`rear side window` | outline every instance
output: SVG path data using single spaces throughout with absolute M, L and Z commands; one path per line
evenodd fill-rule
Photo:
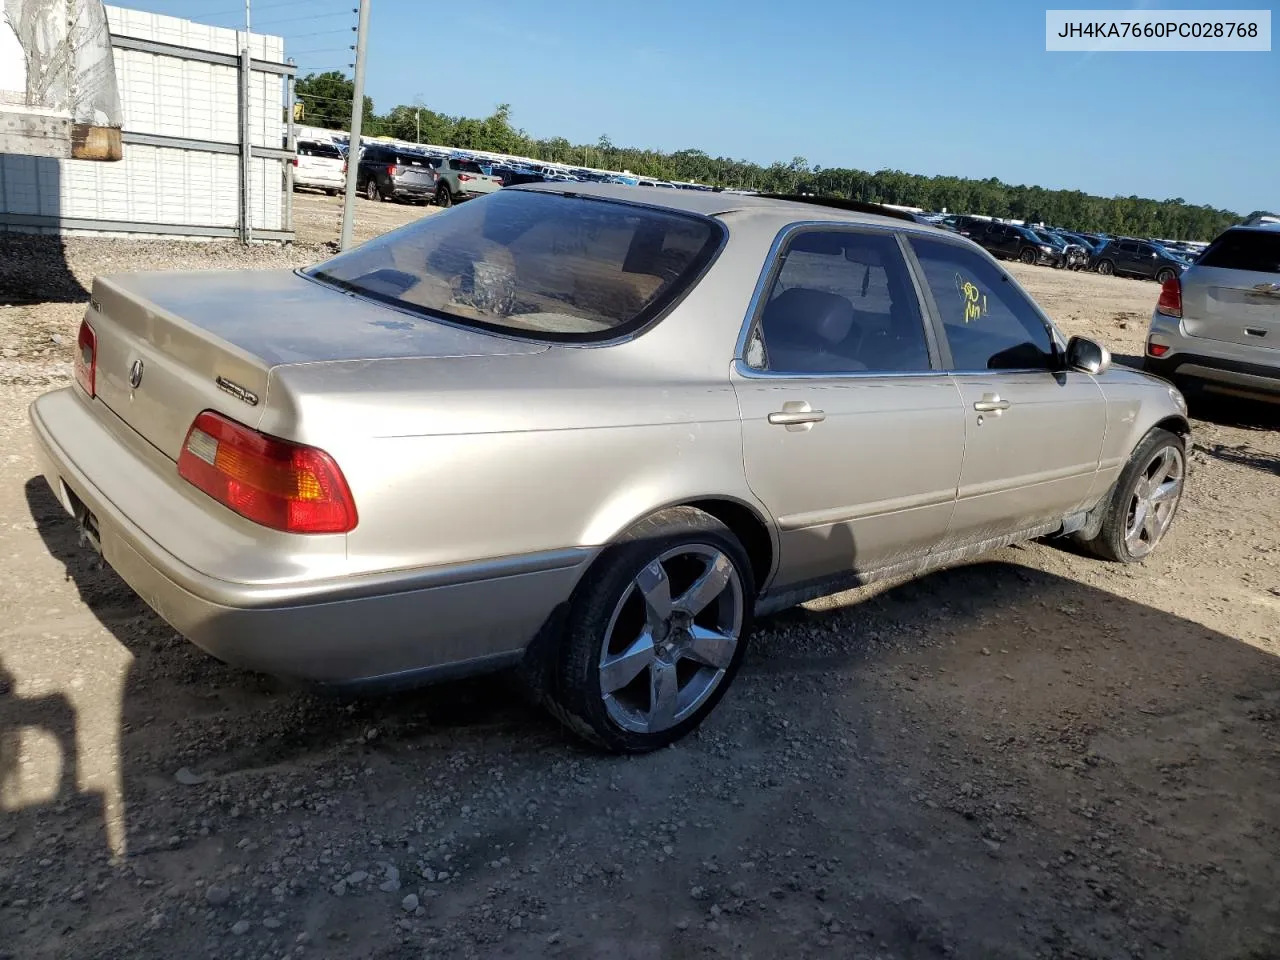
M 505 333 L 550 340 L 587 342 L 611 338 L 643 327 L 682 295 L 712 260 L 724 236 L 723 226 L 710 218 L 607 201 L 520 190 L 503 190 L 423 219 L 324 262 L 307 272 L 313 277 L 395 305 Z
M 1248 230 L 1232 230 L 1222 235 L 1207 249 L 1197 262 L 1201 266 L 1274 274 L 1280 273 L 1280 231 Z
M 961 371 L 1052 369 L 1057 365 L 1052 335 L 1032 305 L 987 258 L 961 246 L 913 236 L 911 241 L 942 320 L 952 355 L 953 369 Z
M 789 244 L 761 314 L 755 340 L 748 350 L 748 362 L 774 372 L 800 374 L 926 371 L 931 367 L 918 298 L 896 240 L 892 235 L 822 230 L 799 233 Z

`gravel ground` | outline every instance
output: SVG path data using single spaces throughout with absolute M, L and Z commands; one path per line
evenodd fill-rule
M 376 699 L 333 699 L 226 668 L 180 639 L 84 550 L 36 471 L 24 409 L 47 386 L 64 383 L 86 285 L 94 272 L 135 267 L 282 266 L 317 260 L 334 228 L 338 200 L 298 195 L 300 243 L 289 249 L 80 240 L 57 244 L 0 243 L 0 304 L 17 277 L 68 266 L 19 306 L 0 306 L 0 553 L 12 572 L 0 590 L 0 957 L 439 958 L 470 957 L 1267 958 L 1280 956 L 1280 818 L 1274 796 L 1280 769 L 1280 437 L 1274 412 L 1230 403 L 1196 411 L 1192 474 L 1178 521 L 1155 557 L 1126 569 L 1038 543 L 920 578 L 835 596 L 759 623 L 744 672 L 704 729 L 672 748 L 643 758 L 606 758 L 584 748 L 497 677 Z M 1155 285 L 1016 265 L 1011 268 L 1067 330 L 1102 337 L 1122 359 L 1138 355 Z M 424 209 L 360 203 L 365 235 L 421 215 Z

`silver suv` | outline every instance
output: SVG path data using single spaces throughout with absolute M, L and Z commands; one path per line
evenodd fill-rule
M 1234 227 L 1221 234 L 1180 277 L 1166 280 L 1150 324 L 1143 365 L 1147 371 L 1175 382 L 1184 389 L 1197 387 L 1216 392 L 1280 402 L 1280 223 L 1247 227 Z

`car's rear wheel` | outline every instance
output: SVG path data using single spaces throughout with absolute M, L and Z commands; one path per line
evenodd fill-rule
M 366 191 L 366 197 L 371 201 L 378 202 L 382 201 L 383 196 L 376 182 L 372 178 L 367 182 Z
M 755 593 L 750 563 L 740 542 L 724 524 L 698 509 L 683 507 L 667 509 L 641 522 L 602 555 L 574 595 L 564 634 L 556 650 L 548 698 L 550 711 L 576 733 L 614 752 L 648 752 L 674 742 L 698 726 L 722 698 L 742 662 Z
M 1169 268 L 1163 268 L 1157 272 L 1155 279 L 1159 283 L 1163 284 L 1176 277 L 1175 271 Z
M 1109 260 L 1100 260 L 1097 266 L 1097 272 L 1105 276 L 1109 276 L 1113 275 L 1115 271 L 1115 267 L 1113 262 Z
M 442 185 L 437 191 L 435 195 L 435 201 L 436 205 L 442 208 L 449 208 L 452 204 L 452 197 L 448 188 Z
M 1034 250 L 1029 247 L 1022 249 L 1020 253 L 1019 258 L 1022 263 L 1030 265 L 1035 263 L 1037 258 Z
M 1185 443 L 1180 436 L 1158 428 L 1151 431 L 1136 448 L 1117 482 L 1097 536 L 1085 543 L 1093 552 L 1106 559 L 1126 563 L 1143 560 L 1152 553 L 1170 527 L 1180 502 L 1186 477 Z

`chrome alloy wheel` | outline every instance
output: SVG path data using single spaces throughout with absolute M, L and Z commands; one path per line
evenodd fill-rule
M 719 686 L 737 651 L 746 608 L 742 581 L 730 557 L 713 546 L 694 543 L 671 548 L 642 569 L 617 603 L 604 636 L 599 661 L 600 692 L 610 718 L 622 728 L 635 733 L 652 734 L 667 730 L 691 716 Z
M 1141 558 L 1151 553 L 1167 530 L 1177 507 L 1183 489 L 1185 466 L 1182 452 L 1173 446 L 1165 446 L 1157 451 L 1139 474 L 1132 493 L 1127 515 L 1124 535 L 1125 545 L 1133 558 Z

